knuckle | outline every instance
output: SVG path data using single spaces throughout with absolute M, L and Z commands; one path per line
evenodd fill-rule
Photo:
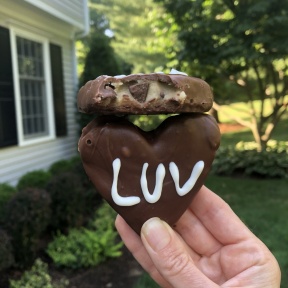
M 178 275 L 182 273 L 189 267 L 189 263 L 191 259 L 189 255 L 181 251 L 170 251 L 164 254 L 163 256 L 163 260 L 162 262 L 164 273 L 169 275 L 170 276 L 174 276 Z

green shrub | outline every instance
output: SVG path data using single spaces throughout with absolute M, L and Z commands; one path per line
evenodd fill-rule
M 33 262 L 38 248 L 39 239 L 41 235 L 45 230 L 50 220 L 51 214 L 50 205 L 51 201 L 49 196 L 45 190 L 30 188 L 19 192 L 14 195 L 14 196 L 7 204 L 7 213 L 5 214 L 4 221 L 5 228 L 11 237 L 12 243 L 14 250 L 15 261 L 18 267 L 25 267 Z
M 14 264 L 14 260 L 13 251 L 12 245 L 10 241 L 10 237 L 8 235 L 4 230 L 0 228 L 0 271 L 1 271 L 10 267 Z
M 53 215 L 51 222 L 51 226 L 53 230 L 66 231 L 70 227 L 78 227 L 82 225 L 87 217 L 92 213 L 96 206 L 97 199 L 95 190 L 86 190 L 83 186 L 80 176 L 74 173 L 70 172 L 66 172 L 56 176 L 54 176 L 48 184 L 46 188 L 51 198 L 52 202 L 51 207 Z
M 24 272 L 20 280 L 10 280 L 10 288 L 63 288 L 68 287 L 69 282 L 68 281 L 68 280 L 63 278 L 58 281 L 53 283 L 52 280 L 51 276 L 49 275 L 48 268 L 47 264 L 43 262 L 39 259 L 37 259 L 34 264 L 29 271 Z
M 10 185 L 6 183 L 0 183 L 0 222 L 2 222 L 6 207 L 7 203 L 12 197 L 16 192 L 16 189 Z
M 52 175 L 57 175 L 64 172 L 68 172 L 72 170 L 73 164 L 74 163 L 69 160 L 61 160 L 54 163 L 50 166 L 49 171 Z
M 103 204 L 98 210 L 96 214 L 96 220 L 91 222 L 89 226 L 91 228 L 71 229 L 67 235 L 58 234 L 54 240 L 48 246 L 47 252 L 57 266 L 73 268 L 73 269 L 94 266 L 104 261 L 110 257 L 117 257 L 121 255 L 120 249 L 123 245 L 121 241 L 117 243 L 116 239 L 118 235 L 114 228 L 115 212 L 107 204 Z
M 233 147 L 220 147 L 217 152 L 216 157 L 212 166 L 212 170 L 211 172 L 217 175 L 240 175 L 256 177 L 267 178 L 288 178 L 288 154 L 285 150 L 273 149 L 269 151 L 258 152 L 255 150 L 238 150 Z
M 29 172 L 22 176 L 19 180 L 17 187 L 18 190 L 22 190 L 28 188 L 37 188 L 44 189 L 46 186 L 51 177 L 51 175 L 49 172 L 42 170 L 37 170 L 35 171 Z

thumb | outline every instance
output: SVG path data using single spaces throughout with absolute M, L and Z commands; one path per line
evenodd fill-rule
M 155 266 L 158 271 L 167 282 L 171 284 L 172 287 L 179 288 L 184 288 L 191 287 L 198 288 L 202 287 L 209 288 L 220 287 L 206 277 L 195 265 L 193 260 L 187 248 L 183 242 L 170 226 L 165 222 L 157 218 L 152 218 L 147 221 L 144 224 L 141 231 L 141 236 L 143 243 Z

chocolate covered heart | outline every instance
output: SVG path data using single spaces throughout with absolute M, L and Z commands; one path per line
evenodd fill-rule
M 195 195 L 202 185 L 209 171 L 220 143 L 220 134 L 218 126 L 214 118 L 206 114 L 195 113 L 168 117 L 159 127 L 152 131 L 144 132 L 124 118 L 113 116 L 101 116 L 92 121 L 83 129 L 79 144 L 79 150 L 86 173 L 102 196 L 126 221 L 139 235 L 143 222 L 152 217 L 158 217 L 172 225 L 178 220 L 187 208 Z

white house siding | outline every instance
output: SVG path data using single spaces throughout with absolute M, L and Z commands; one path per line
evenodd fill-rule
M 76 66 L 74 48 L 74 43 L 75 27 L 68 23 L 58 19 L 57 18 L 22 0 L 16 0 L 10 1 L 4 0 L 0 0 L 0 25 L 7 28 L 11 27 L 15 27 L 43 35 L 48 38 L 50 42 L 62 46 L 64 85 L 66 106 L 67 120 L 67 136 L 58 138 L 42 143 L 21 147 L 17 146 L 13 146 L 5 148 L 0 148 L 0 183 L 7 182 L 12 184 L 16 184 L 19 178 L 28 171 L 32 171 L 38 169 L 46 169 L 53 163 L 61 159 L 67 159 L 77 154 L 77 145 L 79 128 L 75 119 L 76 109 L 77 80 L 76 73 Z M 47 1 L 42 2 L 72 2 L 76 5 L 79 1 Z
M 87 6 L 87 0 L 78 0 L 24 0 L 27 2 L 57 17 L 74 25 L 84 31 L 86 23 L 85 23 L 84 19 L 88 20 L 84 17 L 86 12 Z

